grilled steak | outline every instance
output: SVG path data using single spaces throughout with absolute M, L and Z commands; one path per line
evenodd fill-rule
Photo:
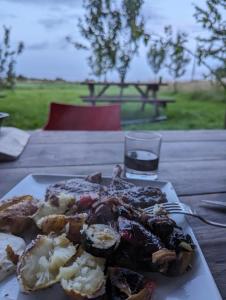
M 74 197 L 78 202 L 82 196 L 89 196 L 90 198 L 99 200 L 108 197 L 117 197 L 122 198 L 124 202 L 129 203 L 137 207 L 144 208 L 153 205 L 157 203 L 161 203 L 166 202 L 166 197 L 164 193 L 158 188 L 154 188 L 150 186 L 142 187 L 136 185 L 120 178 L 119 175 L 121 174 L 119 171 L 115 172 L 114 170 L 114 174 L 111 182 L 109 186 L 104 186 L 101 182 L 101 177 L 100 173 L 88 176 L 86 179 L 78 178 L 64 181 L 51 185 L 47 189 L 46 196 L 45 200 L 51 202 L 52 204 L 57 206 L 59 194 L 68 194 Z
M 162 203 L 167 201 L 166 196 L 159 188 L 154 188 L 150 186 L 141 187 L 136 185 L 132 183 L 130 183 L 118 177 L 117 177 L 112 180 L 112 181 L 108 190 L 108 194 L 111 196 L 120 197 L 127 203 L 133 204 L 135 207 L 139 207 L 143 208 L 154 205 L 155 204 Z
M 103 193 L 106 188 L 102 185 L 95 183 L 93 183 L 87 180 L 80 178 L 74 178 L 76 179 L 71 179 L 60 182 L 50 185 L 47 189 L 45 199 L 46 201 L 50 201 L 54 206 L 55 203 L 56 207 L 58 202 L 58 197 L 62 194 L 67 194 L 73 196 L 76 200 L 76 201 L 80 200 L 81 196 L 89 196 L 94 199 L 98 199 L 100 198 L 100 194 Z

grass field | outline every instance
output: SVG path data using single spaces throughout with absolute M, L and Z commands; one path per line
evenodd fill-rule
M 60 82 L 35 82 L 30 82 L 18 83 L 16 88 L 13 92 L 8 90 L 0 92 L 0 111 L 9 112 L 10 118 L 3 124 L 18 127 L 24 129 L 31 129 L 42 128 L 46 121 L 48 116 L 48 111 L 49 103 L 53 101 L 76 104 L 82 104 L 79 96 L 88 94 L 87 88 L 83 86 L 75 84 Z M 224 116 L 226 108 L 225 99 L 223 93 L 213 87 L 197 84 L 195 86 L 190 84 L 181 84 L 179 87 L 180 92 L 174 96 L 170 87 L 161 91 L 161 97 L 172 98 L 176 99 L 176 103 L 168 105 L 167 110 L 168 119 L 162 122 L 125 126 L 126 129 L 206 129 L 223 128 L 224 122 Z M 152 105 L 146 105 L 144 113 L 140 111 L 140 104 L 124 104 L 122 107 L 122 120 L 145 118 L 149 118 L 152 113 Z M 115 93 L 114 87 L 108 93 Z M 130 89 L 128 93 L 134 92 Z

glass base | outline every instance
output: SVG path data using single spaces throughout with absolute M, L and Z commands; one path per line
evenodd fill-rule
M 159 177 L 158 176 L 157 172 L 142 172 L 134 170 L 133 170 L 126 168 L 124 174 L 125 177 L 129 179 L 133 179 L 146 180 L 155 180 Z

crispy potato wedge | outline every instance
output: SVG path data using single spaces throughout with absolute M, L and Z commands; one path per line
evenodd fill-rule
M 23 195 L 25 196 L 16 197 L 0 202 L 0 230 L 5 232 L 9 232 L 14 234 L 18 234 L 21 233 L 31 224 L 32 220 L 30 217 L 37 211 L 38 207 L 38 202 L 36 199 L 29 195 Z
M 81 241 L 81 232 L 80 232 L 87 219 L 87 214 L 83 213 L 82 214 L 78 214 L 73 216 L 57 215 L 50 215 L 42 218 L 37 222 L 37 226 L 41 229 L 44 234 L 48 234 L 52 232 L 59 234 L 60 233 L 64 232 L 66 233 L 68 238 L 75 243 L 80 243 Z

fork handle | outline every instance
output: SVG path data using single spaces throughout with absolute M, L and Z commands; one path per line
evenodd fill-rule
M 179 212 L 172 212 L 175 214 L 182 214 L 198 218 L 199 219 L 205 223 L 209 225 L 215 226 L 217 227 L 226 228 L 226 224 L 224 224 L 208 220 L 199 215 L 186 212 L 181 212 L 177 211 Z
M 208 220 L 207 220 L 204 218 L 200 216 L 196 215 L 193 215 L 198 218 L 205 223 L 213 226 L 224 228 L 226 228 L 226 224 L 224 224 Z

